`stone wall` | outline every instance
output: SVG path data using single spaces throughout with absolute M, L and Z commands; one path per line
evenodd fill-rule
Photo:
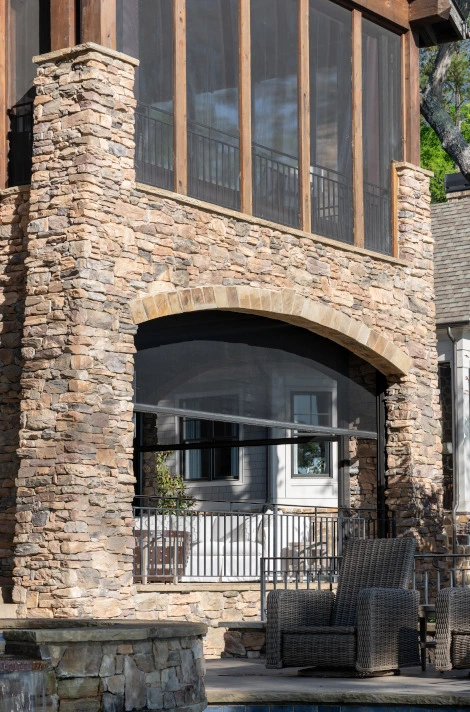
M 399 533 L 416 532 L 422 544 L 434 549 L 442 543 L 440 442 L 433 295 L 432 239 L 430 234 L 428 174 L 417 167 L 398 163 L 400 260 L 378 254 L 134 183 L 134 128 L 133 59 L 90 44 L 40 57 L 36 89 L 33 168 L 28 232 L 26 300 L 23 340 L 22 403 L 14 598 L 21 616 L 98 617 L 134 616 L 135 595 L 132 585 L 132 433 L 133 338 L 139 322 L 174 313 L 218 308 L 240 310 L 283 318 L 334 339 L 387 370 L 388 502 L 399 513 Z M 327 312 L 327 324 L 319 318 Z
M 0 192 L 0 397 L 0 587 L 11 585 L 13 566 L 13 540 L 15 528 L 16 496 L 15 480 L 18 472 L 19 460 L 17 453 L 19 440 L 21 391 L 20 382 L 22 367 L 21 342 L 24 321 L 25 279 L 26 234 L 29 217 L 29 188 L 11 188 Z M 8 601 L 8 592 L 4 597 Z
M 202 712 L 207 704 L 204 685 L 205 668 L 202 641 L 206 626 L 199 624 L 174 624 L 168 623 L 101 626 L 100 621 L 94 621 L 92 625 L 74 628 L 36 627 L 28 630 L 15 628 L 4 631 L 7 655 L 17 654 L 46 662 L 46 704 L 48 712 L 122 712 L 160 710 L 192 712 Z

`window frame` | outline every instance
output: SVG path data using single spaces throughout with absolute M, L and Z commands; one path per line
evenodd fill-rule
M 237 476 L 229 475 L 216 477 L 214 473 L 215 461 L 214 462 L 216 447 L 206 449 L 210 457 L 210 471 L 208 477 L 194 478 L 189 478 L 186 473 L 187 467 L 186 462 L 187 454 L 194 450 L 198 451 L 197 442 L 202 443 L 206 440 L 202 438 L 197 439 L 185 438 L 184 434 L 187 421 L 193 421 L 198 419 L 192 418 L 179 417 L 177 420 L 178 426 L 179 438 L 182 444 L 197 444 L 192 450 L 180 451 L 180 471 L 184 481 L 190 484 L 196 485 L 202 483 L 225 482 L 234 482 L 238 483 L 242 480 L 241 473 L 241 460 L 243 448 L 239 447 L 230 448 L 230 454 L 236 449 Z M 234 423 L 229 424 L 236 427 L 236 434 L 229 436 L 224 436 L 224 440 L 240 440 L 243 434 L 242 432 L 243 428 L 242 424 Z M 212 441 L 217 441 L 217 437 L 214 434 L 214 426 L 216 422 L 223 422 L 210 420 L 211 421 L 200 421 L 210 423 L 212 432 L 211 437 Z
M 310 480 L 333 479 L 332 454 L 332 443 L 327 441 L 323 441 L 325 448 L 326 472 L 322 473 L 305 475 L 297 473 L 298 465 L 298 451 L 299 445 L 295 444 L 291 446 L 291 479 L 296 481 L 307 482 Z M 332 390 L 321 389 L 317 389 L 306 392 L 304 391 L 292 391 L 291 396 L 292 418 L 295 419 L 295 396 L 307 396 L 311 397 L 321 394 L 326 394 L 329 396 L 330 420 L 333 421 L 334 413 L 334 394 Z M 292 429 L 291 435 L 295 437 L 298 433 Z

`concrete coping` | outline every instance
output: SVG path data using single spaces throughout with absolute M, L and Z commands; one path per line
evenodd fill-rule
M 0 620 L 0 627 L 6 642 L 31 642 L 39 644 L 47 643 L 58 644 L 67 644 L 89 642 L 119 642 L 124 643 L 136 641 L 199 637 L 204 636 L 207 632 L 207 625 L 200 623 L 174 622 L 164 621 L 141 621 L 131 620 L 127 621 L 99 620 L 42 620 Z
M 87 42 L 78 45 L 53 51 L 41 55 L 33 56 L 32 62 L 39 65 L 51 62 L 56 62 L 70 58 L 92 51 L 98 52 L 99 54 L 128 63 L 136 67 L 140 64 L 139 60 L 126 54 L 122 53 L 118 51 L 98 44 L 93 42 Z
M 225 628 L 241 630 L 266 630 L 266 621 L 222 621 L 218 623 L 218 628 Z

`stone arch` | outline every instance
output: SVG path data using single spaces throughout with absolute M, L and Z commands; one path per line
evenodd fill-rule
M 352 318 L 340 311 L 304 296 L 291 289 L 274 290 L 244 286 L 202 286 L 191 288 L 160 292 L 133 300 L 130 304 L 130 310 L 135 324 L 166 316 L 189 312 L 215 309 L 249 313 L 279 320 L 304 328 L 330 339 L 364 359 L 387 376 L 402 376 L 408 374 L 412 364 L 412 359 L 388 339 L 359 320 Z

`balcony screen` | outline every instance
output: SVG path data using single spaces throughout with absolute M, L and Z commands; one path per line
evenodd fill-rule
M 117 48 L 121 51 L 140 60 L 140 65 L 136 70 L 135 95 L 137 100 L 136 117 L 136 177 L 138 181 L 173 190 L 173 5 L 172 0 L 117 0 Z
M 376 370 L 343 348 L 326 339 L 305 330 L 266 318 L 231 313 L 205 312 L 153 320 L 141 325 L 136 338 L 137 352 L 135 360 L 136 377 L 135 408 L 141 411 L 164 412 L 214 420 L 220 420 L 330 434 L 340 431 L 365 432 L 370 436 L 376 432 Z M 301 417 L 303 400 L 315 403 L 315 418 L 310 409 L 305 417 Z
M 312 214 L 312 232 L 349 243 L 353 243 L 351 106 L 352 96 L 352 76 L 351 53 L 352 33 L 351 12 L 327 0 L 310 0 L 310 54 L 311 166 L 310 170 Z
M 363 20 L 363 127 L 365 248 L 390 254 L 391 248 L 391 162 L 402 158 L 401 107 L 401 70 L 400 49 L 401 45 L 399 36 L 367 20 Z
M 238 104 L 238 0 L 187 0 L 186 6 L 187 20 L 187 101 L 188 123 L 188 191 L 192 196 L 235 209 L 239 208 L 239 162 Z
M 298 117 L 298 49 L 297 26 L 298 9 L 297 0 L 251 0 L 252 113 L 253 154 L 253 213 L 260 217 L 295 227 L 299 227 Z

